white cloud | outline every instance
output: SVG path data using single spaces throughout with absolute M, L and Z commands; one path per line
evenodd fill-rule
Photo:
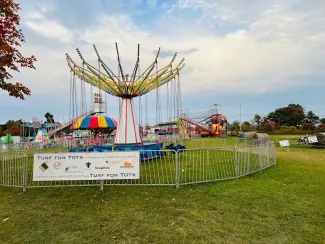
M 307 86 L 309 81 L 296 78 L 312 75 L 325 75 L 322 66 L 325 60 L 325 52 L 323 48 L 325 40 L 325 15 L 317 4 L 312 7 L 306 3 L 310 7 L 307 13 L 301 5 L 299 10 L 291 5 L 294 0 L 288 1 L 279 5 L 276 0 L 268 1 L 252 1 L 251 5 L 244 1 L 196 1 L 186 0 L 174 5 L 168 15 L 164 14 L 160 20 L 162 28 L 144 29 L 126 13 L 109 15 L 101 13 L 97 23 L 86 26 L 77 31 L 52 18 L 45 12 L 32 11 L 23 18 L 24 24 L 38 34 L 62 44 L 54 47 L 45 41 L 42 45 L 34 45 L 32 41 L 28 41 L 24 46 L 23 54 L 34 54 L 37 58 L 36 71 L 23 70 L 17 77 L 21 77 L 27 86 L 31 88 L 33 95 L 69 91 L 69 74 L 64 55 L 67 51 L 77 63 L 80 60 L 74 49 L 79 47 L 85 59 L 97 67 L 96 55 L 92 47 L 86 43 L 95 44 L 102 57 L 113 70 L 117 71 L 115 42 L 118 43 L 123 66 L 125 73 L 131 73 L 137 54 L 137 43 L 141 44 L 140 57 L 140 67 L 142 71 L 152 62 L 155 55 L 151 52 L 159 47 L 167 51 L 180 51 L 177 62 L 184 56 L 186 60 L 186 66 L 181 78 L 183 94 L 190 95 L 197 94 L 216 97 L 220 94 L 235 94 L 239 93 L 254 94 L 268 93 L 298 86 Z M 186 19 L 181 15 L 182 11 L 191 11 L 199 8 L 203 12 L 198 20 Z M 159 60 L 159 67 L 167 64 L 170 58 L 166 57 Z M 193 52 L 186 52 L 186 50 L 198 50 Z M 189 17 L 193 12 L 188 12 Z M 226 30 L 220 31 L 225 26 Z
M 319 54 L 316 58 L 315 53 L 324 53 L 320 48 L 323 44 L 325 30 L 323 26 L 325 15 L 316 5 L 306 14 L 302 5 L 300 11 L 295 9 L 297 1 L 289 1 L 279 6 L 278 1 L 251 1 L 249 5 L 244 1 L 212 1 L 180 0 L 177 5 L 173 6 L 173 12 L 178 14 L 177 9 L 192 8 L 200 8 L 202 12 L 200 23 L 216 23 L 220 26 L 228 23 L 230 29 L 234 25 L 242 26 L 243 30 L 231 31 L 224 35 L 214 36 L 208 33 L 197 38 L 189 38 L 194 46 L 196 42 L 200 51 L 187 57 L 187 63 L 196 67 L 192 73 L 186 75 L 186 79 L 191 80 L 192 91 L 196 89 L 194 80 L 203 80 L 207 87 L 219 89 L 226 93 L 241 91 L 255 93 L 271 91 L 297 86 L 296 77 L 324 72 L 315 66 L 315 62 L 324 61 L 324 56 Z
M 74 36 L 73 32 L 55 21 L 49 21 L 45 20 L 43 21 L 27 21 L 26 24 L 27 26 L 37 33 L 45 36 L 51 38 L 56 38 L 64 42 L 70 42 L 73 40 Z
M 153 8 L 156 7 L 157 3 L 157 0 L 147 0 L 147 4 L 151 7 Z
M 198 35 L 194 32 L 181 38 L 182 29 L 177 25 L 180 35 L 176 38 L 157 33 L 153 35 L 149 32 L 141 29 L 133 23 L 132 19 L 124 15 L 115 15 L 105 16 L 94 26 L 85 27 L 84 32 L 79 33 L 79 37 L 87 42 L 96 44 L 101 53 L 107 57 L 110 65 L 114 65 L 116 53 L 114 43 L 118 42 L 122 59 L 125 65 L 125 69 L 130 73 L 135 60 L 137 43 L 141 43 L 141 61 L 142 69 L 153 60 L 152 50 L 160 46 L 164 49 L 175 50 L 198 49 L 197 52 L 186 54 L 186 63 L 192 70 L 184 75 L 183 79 L 186 80 L 186 85 L 183 89 L 184 92 L 194 92 L 201 89 L 211 93 L 221 89 L 225 92 L 239 91 L 250 92 L 264 92 L 268 90 L 276 90 L 286 87 L 290 87 L 296 84 L 294 80 L 290 80 L 290 76 L 304 75 L 315 71 L 308 64 L 305 59 L 308 53 L 316 50 L 303 50 L 304 43 L 311 44 L 323 41 L 323 34 L 316 31 L 309 33 L 304 28 L 312 16 L 286 9 L 280 6 L 272 6 L 272 10 L 267 10 L 258 14 L 259 19 L 250 23 L 247 29 L 233 31 L 223 36 L 218 36 L 211 33 L 205 33 Z M 41 22 L 27 22 L 28 26 L 36 32 L 45 36 L 57 38 L 64 42 L 72 44 L 76 40 L 72 31 L 56 22 L 49 20 Z M 210 5 L 203 1 L 188 1 L 179 1 L 179 8 L 194 8 L 198 6 L 204 8 Z M 86 59 L 95 61 L 95 54 L 90 46 L 81 49 Z M 229 16 L 237 16 L 234 11 L 228 5 L 228 11 L 224 6 L 222 12 L 227 12 Z M 163 59 L 163 64 L 167 64 L 167 59 Z M 69 53 L 75 54 L 73 48 Z M 63 64 L 55 66 L 64 68 Z M 231 17 L 223 17 L 225 21 Z M 210 15 L 212 20 L 215 15 Z
M 27 12 L 25 16 L 23 16 L 27 19 L 32 20 L 42 20 L 44 19 L 44 15 L 41 12 L 37 11 L 29 11 L 31 12 Z
M 177 2 L 179 8 L 190 8 L 205 7 L 207 5 L 207 1 L 203 0 L 179 0 L 178 3 Z

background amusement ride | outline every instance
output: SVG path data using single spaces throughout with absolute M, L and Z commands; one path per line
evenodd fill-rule
M 98 69 L 88 63 L 83 57 L 80 51 L 77 49 L 78 54 L 82 61 L 82 66 L 78 66 L 71 58 L 68 54 L 66 55 L 68 64 L 73 75 L 72 87 L 76 87 L 75 80 L 75 76 L 77 76 L 83 81 L 99 89 L 99 95 L 103 91 L 108 94 L 121 98 L 120 107 L 120 113 L 114 143 L 116 145 L 138 145 L 143 143 L 141 138 L 133 100 L 136 97 L 140 97 L 174 79 L 185 66 L 183 58 L 175 68 L 172 65 L 178 53 L 176 53 L 168 65 L 158 70 L 158 64 L 157 60 L 160 52 L 160 47 L 154 62 L 141 74 L 139 74 L 139 66 L 140 60 L 139 56 L 140 52 L 140 45 L 138 45 L 138 53 L 136 62 L 131 76 L 124 74 L 120 60 L 117 44 L 116 45 L 117 54 L 118 60 L 118 75 L 114 74 L 112 70 L 103 62 L 95 46 L 94 48 L 98 58 Z M 176 104 L 177 108 L 179 105 L 179 99 L 177 99 Z M 74 107 L 75 96 L 72 96 L 73 100 L 73 107 Z M 99 109 L 98 113 L 102 113 L 102 109 Z M 77 94 L 74 90 L 72 93 Z M 104 72 L 101 71 L 101 66 Z M 154 73 L 151 72 L 156 69 Z
M 112 126 L 107 128 L 116 129 L 114 143 L 115 146 L 131 145 L 137 148 L 144 146 L 148 147 L 149 144 L 144 145 L 142 137 L 143 135 L 143 121 L 142 117 L 143 105 L 141 101 L 141 97 L 145 98 L 145 119 L 147 125 L 147 93 L 156 90 L 156 123 L 162 126 L 161 119 L 161 107 L 160 90 L 162 85 L 166 84 L 167 90 L 166 95 L 167 109 L 166 113 L 169 120 L 168 124 L 178 124 L 179 128 L 178 133 L 186 133 L 186 125 L 191 124 L 211 135 L 217 136 L 221 136 L 221 131 L 227 123 L 226 118 L 220 114 L 213 114 L 208 118 L 203 121 L 208 123 L 209 128 L 202 124 L 188 118 L 182 112 L 181 89 L 179 76 L 181 71 L 185 65 L 183 57 L 175 67 L 173 64 L 177 56 L 176 52 L 170 62 L 165 66 L 159 69 L 158 66 L 159 48 L 156 56 L 153 62 L 140 74 L 140 46 L 138 43 L 137 59 L 131 75 L 125 74 L 122 67 L 117 44 L 116 44 L 118 71 L 117 75 L 104 63 L 99 54 L 95 45 L 93 46 L 98 59 L 98 67 L 96 68 L 85 60 L 79 49 L 76 50 L 83 64 L 77 65 L 67 53 L 66 59 L 71 71 L 71 111 L 72 117 L 76 117 L 78 104 L 77 93 L 77 76 L 81 81 L 81 107 L 84 108 L 85 84 L 91 85 L 91 92 L 93 87 L 97 88 L 98 92 L 94 98 L 95 103 L 97 102 L 99 106 L 92 114 L 92 118 L 94 121 L 98 120 L 98 126 L 102 122 L 113 120 Z M 119 104 L 120 110 L 118 122 L 117 124 L 113 118 L 107 117 L 101 117 L 100 113 L 106 112 L 106 94 L 121 98 Z M 71 129 L 87 129 L 87 126 L 82 126 L 85 119 L 79 118 L 72 125 Z M 136 115 L 134 101 L 137 97 L 139 102 L 138 117 Z M 105 98 L 105 103 L 102 102 L 102 92 L 104 92 Z M 102 129 L 107 126 L 99 127 L 95 129 Z M 157 143 L 150 145 L 156 147 Z M 140 122 L 141 131 L 138 122 Z
M 178 56 L 176 52 L 166 66 L 158 68 L 159 47 L 154 61 L 140 74 L 140 45 L 138 44 L 136 61 L 131 75 L 124 72 L 122 67 L 117 43 L 115 43 L 117 55 L 117 73 L 113 72 L 103 61 L 95 45 L 93 46 L 98 62 L 96 67 L 85 60 L 78 47 L 76 50 L 81 61 L 80 65 L 73 61 L 70 55 L 66 54 L 66 60 L 70 70 L 70 121 L 59 124 L 54 123 L 38 125 L 28 124 L 22 125 L 24 135 L 32 133 L 36 142 L 50 143 L 52 137 L 59 139 L 70 137 L 70 139 L 77 138 L 88 138 L 87 144 L 94 145 L 109 144 L 106 149 L 112 150 L 113 145 L 120 148 L 126 145 L 137 148 L 145 146 L 157 148 L 161 147 L 159 138 L 170 135 L 175 137 L 196 136 L 223 136 L 228 124 L 226 117 L 220 114 L 216 106 L 204 115 L 190 119 L 188 110 L 182 110 L 180 74 L 185 65 L 183 57 L 177 65 L 173 64 Z M 156 125 L 153 130 L 148 129 L 148 109 L 147 94 L 155 89 L 156 95 Z M 107 95 L 118 97 L 119 111 L 119 119 L 115 119 L 107 115 Z M 78 146 L 75 140 L 70 140 L 71 145 Z M 111 135 L 115 136 L 113 141 L 108 139 Z M 162 121 L 164 107 L 165 122 Z M 35 127 L 39 133 L 35 135 Z M 162 91 L 164 84 L 166 91 Z M 145 143 L 150 141 L 151 144 Z

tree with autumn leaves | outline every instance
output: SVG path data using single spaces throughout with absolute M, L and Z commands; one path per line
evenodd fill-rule
M 6 129 L 5 131 L 1 126 L 0 129 L 0 137 L 2 136 L 6 136 L 4 135 L 9 134 L 13 136 L 19 136 L 20 134 L 20 130 L 19 121 L 16 121 L 11 120 L 7 121 L 7 123 L 3 125 Z
M 20 18 L 17 12 L 21 9 L 18 4 L 11 0 L 0 0 L 0 88 L 8 92 L 10 96 L 13 96 L 22 99 L 24 99 L 26 95 L 30 95 L 31 91 L 26 87 L 19 82 L 13 83 L 9 81 L 13 78 L 10 72 L 13 71 L 19 72 L 20 67 L 35 68 L 33 64 L 37 59 L 33 56 L 26 58 L 23 56 L 17 48 L 21 47 L 21 43 L 25 42 L 25 38 L 20 29 L 17 29 L 20 23 Z

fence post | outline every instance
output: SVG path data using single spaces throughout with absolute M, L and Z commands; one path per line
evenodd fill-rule
M 247 164 L 248 171 L 247 169 L 246 174 L 249 174 L 251 171 L 251 167 L 250 169 L 251 165 L 251 151 L 252 147 L 248 146 L 247 145 L 247 149 L 248 161 L 248 166 Z
M 104 185 L 104 180 L 100 180 L 100 190 L 103 191 Z
M 266 156 L 266 160 L 265 161 L 267 162 L 267 166 L 268 168 L 271 164 L 270 152 L 269 147 L 270 147 L 270 143 L 267 142 L 266 145 L 266 154 L 265 152 Z
M 235 153 L 234 157 L 235 163 L 234 161 L 235 165 L 235 171 L 236 177 L 238 180 L 239 175 L 238 168 L 238 158 L 237 151 L 238 153 L 237 148 L 237 146 L 235 146 L 234 149 L 234 153 Z
M 28 169 L 27 165 L 28 157 L 25 153 L 21 153 L 23 156 L 23 163 L 22 167 L 23 173 L 23 192 L 26 192 L 27 190 L 27 183 L 28 173 Z
M 206 170 L 207 172 L 206 177 L 205 181 L 206 180 L 210 179 L 211 175 L 210 170 L 210 160 L 209 149 L 207 149 L 207 161 Z M 209 176 L 208 174 L 209 172 Z
M 273 141 L 272 146 L 273 150 L 272 151 L 273 153 L 274 165 L 276 164 L 276 147 Z
M 262 162 L 261 158 L 262 158 L 261 152 L 262 148 L 260 144 L 257 145 L 258 150 L 259 160 L 260 167 L 260 171 L 261 173 L 263 169 L 262 165 Z
M 176 180 L 175 185 L 176 189 L 179 189 L 180 185 L 180 173 L 179 160 L 178 151 L 175 151 L 175 155 L 176 171 Z

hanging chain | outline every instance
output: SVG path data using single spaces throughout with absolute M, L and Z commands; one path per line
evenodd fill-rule
M 77 118 L 78 114 L 79 114 L 78 111 L 78 103 L 77 90 L 76 77 L 74 73 L 73 80 L 73 87 L 74 97 L 74 101 L 73 101 L 75 109 L 74 110 L 74 116 L 72 117 Z
M 69 104 L 70 102 L 69 107 L 69 119 L 71 122 L 73 118 L 72 111 L 72 73 L 70 70 L 70 90 L 69 101 L 70 99 Z
M 182 100 L 181 91 L 180 76 L 178 75 L 177 79 L 178 77 L 178 91 L 179 105 L 179 111 L 182 111 Z

